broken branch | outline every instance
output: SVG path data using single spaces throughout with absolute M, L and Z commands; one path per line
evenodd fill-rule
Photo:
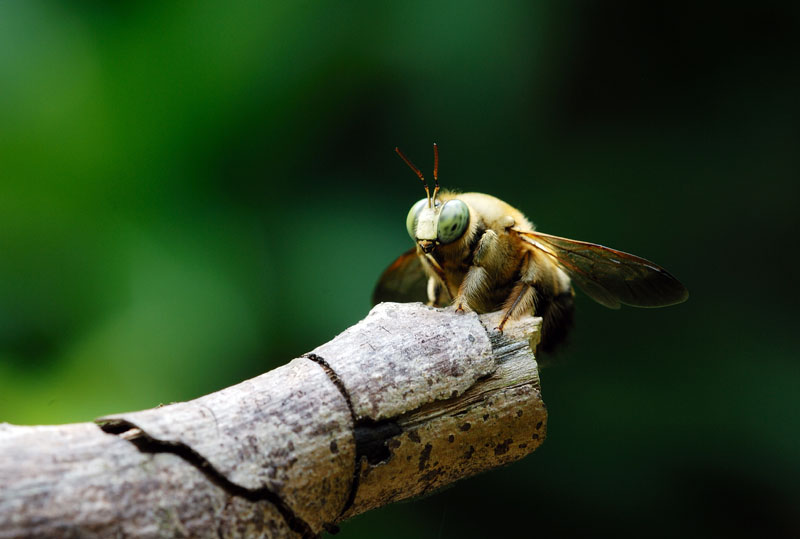
M 308 354 L 266 374 L 194 400 L 141 411 L 104 417 L 93 423 L 31 427 L 0 424 L 0 538 L 43 536 L 260 536 L 281 537 L 314 536 L 355 515 L 391 502 L 430 492 L 456 480 L 522 458 L 543 443 L 547 414 L 541 398 L 537 365 L 531 352 L 538 342 L 541 319 L 528 317 L 507 325 L 503 334 L 495 330 L 500 315 L 457 314 L 416 304 L 385 303 L 375 307 L 367 318 Z

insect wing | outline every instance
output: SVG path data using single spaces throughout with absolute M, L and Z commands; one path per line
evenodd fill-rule
M 540 233 L 519 231 L 520 237 L 530 245 L 555 259 L 581 289 L 594 300 L 607 307 L 617 309 L 622 304 L 640 307 L 661 307 L 680 303 L 688 299 L 688 291 L 679 281 L 664 269 L 645 259 L 599 245 Z
M 414 247 L 396 259 L 382 274 L 373 293 L 372 300 L 373 305 L 384 301 L 399 302 L 425 302 L 427 298 L 427 277 Z

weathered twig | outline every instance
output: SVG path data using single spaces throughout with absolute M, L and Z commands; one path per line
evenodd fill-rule
M 526 318 L 497 332 L 498 315 L 455 314 L 414 304 L 383 304 L 376 306 L 367 318 L 326 344 L 278 369 L 199 399 L 139 412 L 109 416 L 92 423 L 29 427 L 0 424 L 0 538 L 42 536 L 133 536 L 137 537 L 180 536 L 313 536 L 349 517 L 390 502 L 425 493 L 466 476 L 517 460 L 534 450 L 544 440 L 546 413 L 540 394 L 538 372 L 530 347 L 538 342 L 540 319 Z

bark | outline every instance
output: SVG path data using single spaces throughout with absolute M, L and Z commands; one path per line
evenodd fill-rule
M 314 536 L 355 515 L 390 502 L 423 494 L 460 479 L 522 458 L 543 443 L 547 414 L 541 398 L 537 365 L 532 352 L 539 340 L 540 319 L 528 317 L 507 325 L 503 334 L 495 330 L 499 315 L 457 314 L 416 304 L 385 303 L 375 307 L 367 318 L 308 354 L 266 374 L 192 401 L 100 418 L 96 422 L 54 426 L 17 426 L 0 423 L 0 537 L 283 537 Z

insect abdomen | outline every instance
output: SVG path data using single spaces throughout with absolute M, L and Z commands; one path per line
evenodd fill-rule
M 542 337 L 539 347 L 544 353 L 550 353 L 566 341 L 567 336 L 574 324 L 574 295 L 571 290 L 567 292 L 562 292 L 554 296 L 539 295 L 539 299 L 537 303 L 537 314 L 543 318 Z

